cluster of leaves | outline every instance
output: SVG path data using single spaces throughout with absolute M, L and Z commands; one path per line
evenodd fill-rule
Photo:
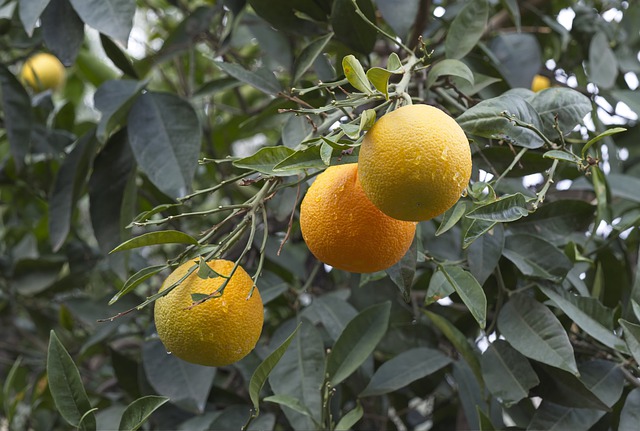
M 183 2 L 116 0 L 0 0 L 0 205 L 2 210 L 0 284 L 0 367 L 5 425 L 39 430 L 77 428 L 228 429 L 413 428 L 431 423 L 433 429 L 493 429 L 511 425 L 521 429 L 634 429 L 640 406 L 640 280 L 637 276 L 640 173 L 638 159 L 640 96 L 630 78 L 640 72 L 640 5 L 628 2 L 504 1 L 448 1 L 437 7 L 424 1 L 310 0 Z M 300 237 L 295 210 L 311 178 L 330 164 L 356 162 L 360 140 L 379 116 L 405 103 L 430 103 L 450 112 L 472 139 L 474 169 L 467 195 L 442 217 L 420 224 L 414 244 L 400 263 L 382 273 L 357 275 L 327 269 L 312 257 Z M 264 334 L 255 351 L 237 364 L 217 369 L 189 364 L 169 355 L 154 334 L 150 310 L 162 277 L 179 262 L 195 257 L 232 259 L 252 272 L 266 307 Z M 31 94 L 15 77 L 24 58 L 43 48 L 55 53 L 68 68 L 67 85 L 61 93 Z M 536 73 L 552 76 L 555 87 L 535 94 L 527 89 Z M 571 31 L 559 24 L 555 16 L 562 10 L 575 14 Z M 136 11 L 146 18 L 136 27 L 144 36 L 131 34 Z M 618 102 L 625 103 L 636 118 L 619 116 Z M 143 37 L 141 52 L 123 48 Z M 605 114 L 623 126 L 606 129 Z M 200 265 L 198 275 L 208 278 L 207 265 Z

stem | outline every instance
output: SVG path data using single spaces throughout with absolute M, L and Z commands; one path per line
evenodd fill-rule
M 544 142 L 548 147 L 556 149 L 557 148 L 556 144 L 551 141 L 537 128 L 533 125 L 522 121 L 521 120 L 505 111 L 499 115 L 511 121 L 516 125 L 520 127 L 525 128 L 532 131 L 538 135 Z
M 144 222 L 134 222 L 133 225 L 136 226 L 142 226 L 157 225 L 172 221 L 177 219 L 195 216 L 201 216 L 214 214 L 219 212 L 228 211 L 236 209 L 245 209 L 252 208 L 248 205 L 244 204 L 240 204 L 236 205 L 231 205 L 221 206 L 217 208 L 201 211 L 180 213 L 180 214 L 169 216 L 163 219 L 151 220 Z
M 207 194 L 216 191 L 226 185 L 244 178 L 256 172 L 251 170 L 242 174 L 222 181 L 218 184 L 212 187 L 205 189 L 196 191 L 190 194 L 185 196 L 178 199 L 179 202 L 184 202 L 202 194 Z
M 534 210 L 538 208 L 539 204 L 541 204 L 544 200 L 547 192 L 550 186 L 553 182 L 553 178 L 556 168 L 558 165 L 559 161 L 558 159 L 554 159 L 553 163 L 548 173 L 548 178 L 540 192 L 538 193 L 538 197 L 533 205 Z
M 438 87 L 433 89 L 434 92 L 444 99 L 449 103 L 454 106 L 458 109 L 463 112 L 469 109 L 460 103 L 443 89 Z
M 365 14 L 361 10 L 358 5 L 356 0 L 351 0 L 356 12 L 361 18 L 364 21 L 370 26 L 389 40 L 393 43 L 398 45 L 405 50 L 409 54 L 413 55 L 413 50 L 407 46 L 399 40 L 394 37 L 378 27 L 375 23 L 371 22 Z
M 495 181 L 493 185 L 494 188 L 497 187 L 498 183 L 511 171 L 523 156 L 528 150 L 527 148 L 522 148 L 514 158 L 512 162 Z

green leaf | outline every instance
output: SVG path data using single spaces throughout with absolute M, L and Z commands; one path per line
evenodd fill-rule
M 115 43 L 108 37 L 101 33 L 100 38 L 101 44 L 106 54 L 116 67 L 122 71 L 127 76 L 136 79 L 138 78 L 138 74 L 134 68 L 131 60 L 127 54 Z
M 486 324 L 486 312 L 487 302 L 486 297 L 482 288 L 472 274 L 457 266 L 442 266 L 438 268 L 444 273 L 447 280 L 453 287 L 467 307 L 481 328 L 484 328 Z
M 109 302 L 109 305 L 111 305 L 117 301 L 123 296 L 130 292 L 143 282 L 150 278 L 154 275 L 169 267 L 166 265 L 157 265 L 155 266 L 147 267 L 140 270 L 128 278 L 118 293 L 115 294 Z
M 452 284 L 448 280 L 443 271 L 438 270 L 431 276 L 425 299 L 425 305 L 427 306 L 443 298 L 450 296 L 455 290 Z
M 624 331 L 624 338 L 627 344 L 629 350 L 636 362 L 640 364 L 640 326 L 630 322 L 623 319 L 619 319 L 619 322 L 622 327 Z
M 124 430 L 135 431 L 149 418 L 152 413 L 165 403 L 169 401 L 169 398 L 160 396 L 149 395 L 137 399 L 128 405 L 122 415 L 118 430 Z
M 386 332 L 388 325 L 391 305 L 388 301 L 381 304 L 371 306 L 362 311 L 349 322 L 328 355 L 326 369 L 327 380 L 335 387 L 353 373 L 367 358 L 373 351 Z
M 616 362 L 599 359 L 597 359 L 579 364 L 580 379 L 586 387 L 602 401 L 607 407 L 612 408 L 619 400 L 623 392 L 625 379 L 620 367 Z
M 582 158 L 585 158 L 590 147 L 605 137 L 624 132 L 628 129 L 620 127 L 614 127 L 603 132 L 591 139 L 586 143 L 582 149 L 581 154 Z
M 49 388 L 57 409 L 62 416 L 71 426 L 78 427 L 85 413 L 92 409 L 90 402 L 88 398 L 79 373 L 70 355 L 62 344 L 53 330 L 51 330 L 48 348 L 46 368 Z M 96 428 L 95 417 L 92 412 L 84 421 L 86 431 Z
M 269 376 L 269 383 L 274 394 L 288 396 L 298 400 L 310 412 L 310 416 L 296 412 L 288 407 L 283 407 L 282 409 L 293 429 L 318 429 L 322 408 L 321 389 L 324 380 L 325 352 L 322 335 L 314 325 L 305 320 L 289 347 Z M 280 326 L 275 335 L 288 334 L 295 322 L 290 321 Z M 276 339 L 283 339 L 283 335 Z
M 274 146 L 272 147 L 264 147 L 260 149 L 252 155 L 247 157 L 235 160 L 233 164 L 235 167 L 258 171 L 259 172 L 271 175 L 278 175 L 274 171 L 274 167 L 295 153 L 295 151 L 284 146 Z
M 29 96 L 24 88 L 17 79 L 4 65 L 0 65 L 0 101 L 4 119 L 3 123 L 9 143 L 11 152 L 18 171 L 22 169 L 25 161 L 25 157 L 29 150 L 33 125 L 31 101 Z
M 542 239 L 535 236 L 524 234 L 511 235 L 506 237 L 503 255 L 513 263 L 526 276 L 551 280 L 559 280 L 564 278 L 573 265 L 566 255 L 556 247 L 550 243 Z
M 85 187 L 93 159 L 98 148 L 93 129 L 77 141 L 73 149 L 64 160 L 54 182 L 49 202 L 49 240 L 53 250 L 58 252 L 64 243 L 70 230 L 73 214 L 78 200 Z
M 618 426 L 618 431 L 633 431 L 637 430 L 638 423 L 640 423 L 640 388 L 634 388 L 627 396 L 623 407 L 620 414 L 620 420 Z
M 612 348 L 624 353 L 628 353 L 625 343 L 613 333 L 611 318 L 613 311 L 604 307 L 596 298 L 591 298 L 579 297 L 569 293 L 564 290 L 549 286 L 539 285 L 539 289 L 548 297 L 568 316 L 583 330 L 600 342 Z
M 269 396 L 264 398 L 264 401 L 274 403 L 283 406 L 287 407 L 297 412 L 306 416 L 311 417 L 312 415 L 311 413 L 298 399 L 288 395 L 281 394 L 279 395 L 275 395 Z
M 524 123 L 541 130 L 542 122 L 537 112 L 527 101 L 518 95 L 507 92 L 500 96 L 485 100 L 472 107 L 459 116 L 456 120 L 467 133 L 487 138 L 505 140 L 515 145 L 532 149 L 541 147 L 544 143 L 543 139 L 534 131 L 514 124 L 510 119 L 505 118 L 504 113 L 514 117 Z
M 349 47 L 360 53 L 368 55 L 373 49 L 377 36 L 376 30 L 363 20 L 357 13 L 352 0 L 334 0 L 331 12 L 330 23 L 337 39 L 344 43 Z M 375 8 L 370 0 L 357 0 L 357 5 L 366 18 L 372 23 L 377 21 Z
M 541 382 L 540 385 L 533 390 L 533 394 L 545 400 L 567 407 L 580 408 L 590 408 L 599 410 L 610 411 L 609 407 L 593 392 L 589 388 L 586 383 L 575 375 L 561 369 L 538 363 L 533 363 L 534 367 Z M 598 379 L 603 375 L 596 370 L 597 377 L 594 379 L 592 375 L 590 384 L 596 384 Z M 587 372 L 591 372 L 587 368 Z
M 463 249 L 467 248 L 476 240 L 480 237 L 488 232 L 498 223 L 494 221 L 481 220 L 477 219 L 469 219 L 468 218 L 469 222 L 464 231 L 463 242 Z
M 198 244 L 197 240 L 189 235 L 180 231 L 170 230 L 160 231 L 149 232 L 133 238 L 121 244 L 110 252 L 112 253 L 146 246 L 171 243 L 191 244 L 195 245 Z
M 451 343 L 465 360 L 469 366 L 478 381 L 483 382 L 479 356 L 465 336 L 456 326 L 444 317 L 426 310 L 422 311 L 445 336 Z
M 343 299 L 335 295 L 327 294 L 314 299 L 310 305 L 304 309 L 301 315 L 316 324 L 321 323 L 323 327 L 328 333 L 332 340 L 337 340 L 348 323 L 358 314 L 355 308 Z
M 470 211 L 466 216 L 473 219 L 479 219 L 488 221 L 505 222 L 511 222 L 527 216 L 529 212 L 526 207 L 526 197 L 520 193 L 510 195 L 501 196 L 498 200 L 477 207 Z
M 487 0 L 476 0 L 466 4 L 457 14 L 451 24 L 445 40 L 445 50 L 447 58 L 454 59 L 459 59 L 463 57 L 471 51 L 479 41 L 483 34 L 488 21 L 489 7 Z
M 498 317 L 498 328 L 507 341 L 517 350 L 525 356 L 546 364 L 563 369 L 577 376 L 578 371 L 571 343 L 561 323 L 546 306 L 522 294 L 512 295 L 508 302 L 503 306 Z
M 481 358 L 481 364 L 484 380 L 490 392 L 508 407 L 529 396 L 529 390 L 539 384 L 539 380 L 535 372 L 526 357 L 513 348 L 506 342 L 502 340 L 497 340 L 489 345 L 487 349 L 483 354 Z
M 129 111 L 127 130 L 130 144 L 137 162 L 140 167 L 154 184 L 164 193 L 175 198 L 186 192 L 191 186 L 197 165 L 200 149 L 202 132 L 197 114 L 191 104 L 174 94 L 147 92 L 138 97 Z
M 294 64 L 291 85 L 295 85 L 302 77 L 307 70 L 311 67 L 318 57 L 324 50 L 324 49 L 333 36 L 333 33 L 329 33 L 313 40 L 301 51 L 300 55 L 296 57 Z
M 204 412 L 208 397 L 217 371 L 216 367 L 207 367 L 190 363 L 182 360 L 169 352 L 158 338 L 153 338 L 142 345 L 142 365 L 146 378 L 154 392 L 158 395 L 170 398 L 172 404 L 192 413 L 200 414 Z
M 537 235 L 558 244 L 564 244 L 569 236 L 574 232 L 580 231 L 584 232 L 593 221 L 595 214 L 595 206 L 587 202 L 581 200 L 567 199 L 562 199 L 557 201 L 546 203 L 528 216 L 510 225 L 510 227 L 519 233 L 528 233 L 533 235 Z
M 425 85 L 427 89 L 432 87 L 441 76 L 455 76 L 465 81 L 470 85 L 474 85 L 474 78 L 473 73 L 466 64 L 458 60 L 452 59 L 444 59 L 434 64 L 429 71 Z
M 221 61 L 214 61 L 213 63 L 223 71 L 234 78 L 251 86 L 267 94 L 275 96 L 282 91 L 281 85 L 271 71 L 266 71 L 261 74 L 247 70 L 240 65 L 233 63 L 229 63 Z
M 485 398 L 484 390 L 481 384 L 482 380 L 480 380 L 474 376 L 468 364 L 463 361 L 460 360 L 453 362 L 451 375 L 457 386 L 457 398 L 458 398 L 465 416 L 468 422 L 469 429 L 476 430 L 480 428 L 478 421 L 477 410 L 488 411 L 488 404 Z
M 399 262 L 386 270 L 386 272 L 394 283 L 399 289 L 406 303 L 410 303 L 410 294 L 416 272 L 417 258 L 417 242 L 415 237 L 409 249 Z
M 373 94 L 367 77 L 361 64 L 355 56 L 350 54 L 344 57 L 342 61 L 342 67 L 346 78 L 353 87 L 362 92 L 368 94 Z
M 618 100 L 625 103 L 636 113 L 640 113 L 640 97 L 636 90 L 611 90 L 611 94 Z
M 536 411 L 527 429 L 532 430 L 562 431 L 571 430 L 589 430 L 606 412 L 596 410 L 564 407 L 544 400 L 540 406 Z
M 516 27 L 517 32 L 519 33 L 521 29 L 521 18 L 519 6 L 517 0 L 499 0 L 503 6 L 508 12 L 510 16 Z
M 271 372 L 278 363 L 288 348 L 300 327 L 301 323 L 300 322 L 296 328 L 283 343 L 264 359 L 254 372 L 249 383 L 249 391 L 251 400 L 257 415 L 259 412 L 259 400 L 260 392 Z
M 127 116 L 133 104 L 146 85 L 146 81 L 126 80 L 109 80 L 102 84 L 96 91 L 94 95 L 94 101 L 95 107 L 102 113 L 97 130 L 97 137 L 103 143 L 112 133 L 126 125 Z
M 441 235 L 451 229 L 462 217 L 465 213 L 467 206 L 467 201 L 459 200 L 453 207 L 446 211 L 443 215 L 442 221 L 435 233 L 436 237 L 437 236 Z
M 452 362 L 451 358 L 445 355 L 438 350 L 425 347 L 419 347 L 406 350 L 398 355 L 382 364 L 376 371 L 366 387 L 359 395 L 359 397 L 375 396 L 385 394 L 402 388 L 417 380 L 429 375 L 439 370 Z
M 42 36 L 47 47 L 51 52 L 57 56 L 63 65 L 71 66 L 75 61 L 84 40 L 85 36 L 84 32 L 85 24 L 74 10 L 68 1 L 62 1 L 57 0 L 51 1 L 40 17 Z M 64 28 L 64 32 L 60 32 L 60 28 Z
M 484 285 L 485 282 L 493 272 L 497 266 L 502 255 L 504 244 L 504 229 L 502 224 L 496 224 L 494 227 L 471 244 L 467 250 L 467 262 L 471 273 L 476 279 L 480 285 Z
M 618 64 L 615 55 L 610 47 L 608 39 L 604 32 L 599 31 L 594 35 L 589 46 L 589 56 L 587 66 L 588 77 L 595 84 L 604 89 L 612 88 L 615 83 L 618 73 Z
M 349 430 L 363 417 L 364 411 L 359 401 L 355 408 L 350 411 L 341 418 L 335 427 L 335 431 L 345 431 Z
M 19 17 L 28 36 L 32 37 L 35 28 L 42 13 L 50 2 L 50 0 L 33 0 L 31 1 L 22 1 L 18 2 L 19 12 Z
M 136 8 L 136 3 L 132 0 L 69 0 L 82 21 L 102 33 L 115 39 L 121 43 L 126 47 L 128 42 L 129 35 L 133 25 L 133 19 Z
M 544 153 L 543 157 L 567 162 L 576 164 L 580 163 L 581 158 L 574 154 L 563 150 L 551 150 Z
M 543 124 L 543 131 L 548 138 L 557 137 L 557 132 L 554 128 L 555 119 L 557 118 L 559 129 L 565 134 L 571 132 L 577 125 L 582 124 L 584 118 L 592 109 L 592 104 L 588 97 L 574 89 L 561 87 L 559 88 L 550 88 L 536 93 L 530 101 L 531 104 L 540 116 Z
M 359 134 L 370 129 L 374 124 L 376 120 L 376 114 L 375 110 L 371 109 L 367 109 L 362 112 L 360 119 L 359 130 Z
M 480 406 L 476 405 L 476 410 L 478 415 L 479 429 L 481 431 L 495 431 L 495 428 L 496 429 L 492 423 L 490 418 L 484 413 L 480 407 Z

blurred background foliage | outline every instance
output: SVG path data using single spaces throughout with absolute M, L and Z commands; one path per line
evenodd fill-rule
M 251 406 L 248 384 L 255 368 L 304 321 L 261 395 L 284 395 L 278 402 L 263 402 L 253 429 L 313 429 L 323 400 L 336 421 L 354 412 L 342 425 L 356 429 L 547 429 L 633 429 L 639 421 L 640 283 L 636 277 L 640 204 L 639 97 L 640 4 L 632 1 L 503 0 L 499 1 L 357 0 L 280 0 L 177 1 L 173 0 L 0 0 L 0 373 L 3 407 L 0 429 L 68 430 L 47 378 L 47 357 L 58 338 L 79 370 L 98 429 L 116 429 L 126 406 L 145 395 L 169 397 L 143 424 L 144 429 L 233 429 L 247 423 Z M 313 258 L 302 241 L 294 211 L 307 186 L 303 176 L 324 165 L 317 155 L 309 166 L 277 174 L 273 167 L 312 136 L 324 135 L 385 100 L 382 95 L 335 110 L 331 104 L 359 91 L 344 79 L 343 58 L 351 54 L 365 68 L 386 67 L 392 52 L 406 60 L 406 48 L 429 54 L 425 66 L 414 69 L 407 91 L 415 101 L 433 104 L 462 119 L 473 141 L 474 185 L 456 224 L 446 225 L 452 214 L 420 224 L 415 246 L 401 264 L 384 273 L 358 275 L 328 269 Z M 211 209 L 244 202 L 259 190 L 255 170 L 280 176 L 285 186 L 267 202 L 268 241 L 245 254 L 242 265 L 251 272 L 265 256 L 258 284 L 266 307 L 264 333 L 255 351 L 237 364 L 217 369 L 190 365 L 168 354 L 154 335 L 151 306 L 106 322 L 97 322 L 135 306 L 156 292 L 167 272 L 157 272 L 109 306 L 132 274 L 175 258 L 186 246 L 170 243 L 109 254 L 121 241 L 160 229 L 180 230 L 196 238 L 225 218 Z M 498 97 L 507 91 L 518 100 L 539 100 L 533 113 L 562 114 L 571 130 L 557 148 L 534 141 L 492 137 L 479 127 L 483 107 L 515 106 Z M 338 340 L 355 344 L 366 336 L 381 341 L 329 395 L 321 390 L 326 350 Z M 17 79 L 24 60 L 39 51 L 53 52 L 67 68 L 65 88 L 36 94 Z M 489 208 L 497 220 L 470 234 L 473 219 L 461 215 L 505 195 L 527 198 L 526 218 L 508 216 L 526 202 L 518 197 Z M 456 291 L 475 283 L 484 290 L 487 325 L 483 330 Z M 357 334 L 350 322 L 388 302 L 388 318 Z M 551 102 L 526 90 L 537 73 L 548 77 L 556 91 Z M 359 135 L 338 143 L 356 148 L 353 155 L 330 149 L 332 161 L 356 157 Z M 536 320 L 565 342 L 556 345 L 535 335 Z M 557 354 L 565 348 L 558 363 L 528 351 L 526 344 Z M 581 153 L 588 140 L 616 125 L 627 131 L 603 137 Z M 176 198 L 222 184 L 214 193 L 202 193 L 184 202 Z M 252 159 L 258 148 L 279 146 L 292 151 L 274 150 Z M 163 225 L 134 220 L 140 213 L 150 220 L 168 218 Z M 226 258 L 237 259 L 243 246 L 229 247 Z M 179 217 L 184 212 L 202 212 L 205 216 Z M 400 77 L 389 73 L 392 87 Z M 320 84 L 338 81 L 342 87 Z

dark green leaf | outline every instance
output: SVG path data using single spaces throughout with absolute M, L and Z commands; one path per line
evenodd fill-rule
M 146 82 L 133 80 L 111 80 L 104 83 L 99 87 L 94 95 L 94 102 L 95 106 L 102 114 L 98 125 L 97 134 L 98 138 L 103 142 L 114 132 L 126 125 L 127 116 L 132 106 L 146 85 Z
M 50 391 L 58 411 L 67 422 L 71 425 L 77 427 L 85 413 L 92 409 L 79 373 L 72 359 L 65 348 L 62 344 L 53 330 L 51 329 L 47 357 L 47 375 Z M 84 418 L 85 429 L 89 430 L 96 429 L 95 418 L 91 412 L 88 418 Z
M 550 310 L 542 304 L 522 294 L 511 296 L 510 300 L 503 306 L 498 317 L 498 327 L 506 339 L 514 348 L 527 357 L 568 371 L 578 375 L 578 371 L 571 343 L 562 325 Z
M 506 10 L 508 11 L 511 18 L 515 25 L 518 32 L 520 32 L 521 24 L 521 18 L 519 6 L 517 0 L 501 0 L 501 3 Z
M 244 158 L 238 159 L 233 162 L 233 165 L 240 168 L 255 170 L 262 173 L 273 175 L 277 175 L 273 168 L 297 152 L 284 146 L 275 146 L 273 147 L 263 147 L 254 154 Z M 290 173 L 285 174 L 290 176 Z
M 387 331 L 391 305 L 390 301 L 369 307 L 361 312 L 349 322 L 329 353 L 327 360 L 326 371 L 327 378 L 334 387 L 351 375 L 369 356 Z
M 303 309 L 302 316 L 307 318 L 315 324 L 320 323 L 328 333 L 332 340 L 337 340 L 347 324 L 357 315 L 356 309 L 343 299 L 335 295 L 327 294 L 314 299 L 311 305 Z
M 220 68 L 224 72 L 238 80 L 247 84 L 269 95 L 276 95 L 283 90 L 282 89 L 280 84 L 272 72 L 266 71 L 263 73 L 254 72 L 246 69 L 240 65 L 233 63 L 229 63 L 221 61 L 214 61 L 214 64 Z
M 524 148 L 537 148 L 542 146 L 545 141 L 534 131 L 515 124 L 509 119 L 505 118 L 505 115 L 512 116 L 524 123 L 531 125 L 539 130 L 543 127 L 539 115 L 531 105 L 521 97 L 514 94 L 507 93 L 495 98 L 485 100 L 472 107 L 459 116 L 456 120 L 463 129 L 470 134 L 493 139 L 502 139 Z
M 524 98 L 528 98 L 529 92 L 533 78 L 538 72 L 543 59 L 540 44 L 537 37 L 532 34 L 524 32 L 499 32 L 496 36 L 489 41 L 488 47 L 490 51 L 485 50 L 486 53 L 490 53 L 489 59 L 496 67 L 509 85 L 511 87 L 520 91 Z
M 618 73 L 618 67 L 615 55 L 611 49 L 606 35 L 602 32 L 597 32 L 593 37 L 589 46 L 589 56 L 587 65 L 587 69 L 590 80 L 601 88 L 606 89 L 611 88 L 615 83 Z
M 595 410 L 564 407 L 544 400 L 537 410 L 527 430 L 544 430 L 551 431 L 582 430 L 589 430 L 606 412 Z
M 455 292 L 453 285 L 449 282 L 443 271 L 438 270 L 431 276 L 425 299 L 425 305 L 429 305 L 443 298 L 447 297 Z
M 552 244 L 540 238 L 531 235 L 521 234 L 511 235 L 506 237 L 503 255 L 517 266 L 516 267 L 525 275 L 532 277 L 553 280 L 558 280 L 564 278 L 573 265 L 565 254 Z
M 635 388 L 628 394 L 621 412 L 618 431 L 633 431 L 637 430 L 637 427 L 640 422 L 640 388 Z
M 604 404 L 610 408 L 614 406 L 620 398 L 623 392 L 625 379 L 619 365 L 614 362 L 598 359 L 579 364 L 580 378 L 586 388 L 596 395 Z
M 548 138 L 552 139 L 558 135 L 554 128 L 555 119 L 557 116 L 558 126 L 563 133 L 567 134 L 573 130 L 577 125 L 582 124 L 583 119 L 592 109 L 591 102 L 588 97 L 573 89 L 563 87 L 559 88 L 550 88 L 539 92 L 529 101 L 540 116 L 543 124 L 543 131 Z
M 465 249 L 470 246 L 473 242 L 483 235 L 490 231 L 498 223 L 494 221 L 490 221 L 475 219 L 469 219 L 468 218 L 469 222 L 464 231 L 463 244 L 463 248 Z
M 442 221 L 435 233 L 436 237 L 437 236 L 441 235 L 451 229 L 462 217 L 465 213 L 467 206 L 467 201 L 459 200 L 453 207 L 446 211 L 443 215 Z
M 382 364 L 376 371 L 369 382 L 366 388 L 360 393 L 359 397 L 376 396 L 395 391 L 406 386 L 415 381 L 431 374 L 451 363 L 451 359 L 438 350 L 424 347 L 420 347 L 407 350 Z
M 458 60 L 452 59 L 444 59 L 434 64 L 429 71 L 427 76 L 426 85 L 425 83 L 426 88 L 430 88 L 441 76 L 454 76 L 466 81 L 469 85 L 474 85 L 474 78 L 473 73 L 466 64 Z
M 363 417 L 364 411 L 361 404 L 358 402 L 355 408 L 350 411 L 341 418 L 338 422 L 335 428 L 335 431 L 345 431 L 349 430 Z
M 399 289 L 406 303 L 410 302 L 410 294 L 416 272 L 417 256 L 417 242 L 415 238 L 407 252 L 399 262 L 386 270 L 386 271 L 390 278 Z
M 153 183 L 164 193 L 175 198 L 186 192 L 190 187 L 197 166 L 202 134 L 199 119 L 191 104 L 173 94 L 147 92 L 138 97 L 131 108 L 128 119 L 128 131 L 129 141 L 138 164 Z
M 33 36 L 33 33 L 39 18 L 51 0 L 23 0 L 18 2 L 19 8 L 19 16 L 26 32 L 29 37 Z
M 624 330 L 624 337 L 627 344 L 629 350 L 636 362 L 640 364 L 640 326 L 627 321 L 623 319 L 620 319 L 619 322 Z
M 288 395 L 279 394 L 281 395 L 274 395 L 263 398 L 265 402 L 269 402 L 281 405 L 289 408 L 297 412 L 306 416 L 311 417 L 312 415 L 309 411 L 298 399 Z
M 495 431 L 496 429 L 492 423 L 490 418 L 484 413 L 480 407 L 481 406 L 476 406 L 476 410 L 478 415 L 479 429 L 481 431 Z
M 261 364 L 257 367 L 252 376 L 249 385 L 249 391 L 251 400 L 257 415 L 259 412 L 259 402 L 260 392 L 271 372 L 278 363 L 287 350 L 298 330 L 301 324 L 299 324 L 296 328 L 283 343 L 264 359 Z
M 25 157 L 29 150 L 31 139 L 32 121 L 32 113 L 31 102 L 29 96 L 24 88 L 17 79 L 4 65 L 0 65 L 0 87 L 1 105 L 3 113 L 4 125 L 12 154 L 17 170 L 21 170 L 24 164 Z
M 628 129 L 620 127 L 614 127 L 603 132 L 591 139 L 584 145 L 581 152 L 582 158 L 585 158 L 588 150 L 591 146 L 599 141 L 605 137 L 624 132 Z
M 200 414 L 204 412 L 208 396 L 216 374 L 216 368 L 197 365 L 184 361 L 169 353 L 157 338 L 145 342 L 142 347 L 142 365 L 148 381 L 156 394 L 170 398 L 172 404 L 176 405 L 189 412 Z
M 58 57 L 63 64 L 67 66 L 73 65 L 84 40 L 84 24 L 73 9 L 68 0 L 51 0 L 41 16 L 41 27 L 44 40 L 49 50 Z M 64 27 L 64 31 L 59 30 Z
M 108 37 L 101 33 L 100 38 L 101 44 L 105 52 L 109 58 L 125 75 L 135 79 L 139 78 L 137 73 L 133 66 L 132 61 L 124 51 Z
M 330 22 L 337 39 L 341 41 L 351 48 L 361 53 L 366 54 L 370 53 L 376 41 L 377 32 L 358 15 L 354 6 L 351 0 L 333 0 Z M 371 22 L 376 22 L 375 8 L 370 0 L 357 0 L 358 7 L 367 19 Z
M 542 236 L 548 240 L 564 244 L 573 232 L 586 230 L 593 221 L 595 216 L 595 207 L 589 203 L 581 200 L 565 199 L 545 204 L 541 206 L 527 217 L 522 219 L 517 222 L 510 225 L 512 229 L 515 228 L 517 232 L 528 233 Z
M 453 363 L 453 369 L 452 376 L 456 383 L 458 396 L 470 429 L 475 430 L 479 429 L 477 410 L 488 411 L 488 406 L 484 396 L 483 389 L 481 385 L 482 380 L 475 377 L 467 363 L 463 361 L 459 360 Z
M 333 33 L 329 33 L 311 41 L 302 51 L 295 61 L 294 66 L 294 70 L 291 85 L 295 85 L 302 77 L 306 71 L 310 68 L 317 58 L 323 51 L 326 46 L 333 36 Z
M 481 363 L 484 380 L 490 392 L 508 406 L 516 403 L 529 396 L 529 390 L 538 385 L 539 380 L 535 372 L 526 358 L 506 342 L 502 340 L 497 340 L 489 345 L 487 349 L 483 354 L 481 358 Z
M 84 22 L 100 32 L 117 40 L 125 46 L 127 46 L 129 35 L 133 25 L 133 18 L 135 13 L 136 7 L 135 1 L 131 0 L 70 0 L 73 7 Z
M 149 395 L 138 399 L 129 404 L 123 413 L 118 430 L 125 430 L 136 431 L 147 420 L 152 413 L 165 403 L 169 401 L 169 398 L 159 396 Z
M 190 244 L 198 244 L 197 240 L 191 236 L 180 231 L 172 230 L 168 230 L 164 231 L 159 231 L 149 232 L 138 236 L 126 241 L 111 251 L 111 253 L 126 250 L 153 245 L 173 243 Z
M 636 114 L 640 113 L 640 96 L 637 91 L 633 90 L 612 90 L 611 93 L 618 100 L 623 102 L 629 106 Z
M 480 362 L 478 353 L 475 350 L 462 332 L 457 328 L 447 319 L 437 314 L 424 310 L 423 312 L 445 336 L 451 343 L 465 360 L 473 372 L 473 373 L 478 381 L 483 382 Z
M 269 382 L 273 393 L 277 396 L 288 396 L 298 400 L 310 414 L 310 416 L 296 412 L 288 407 L 282 409 L 293 429 L 317 429 L 321 414 L 321 389 L 324 378 L 325 353 L 321 334 L 314 326 L 305 320 L 285 353 L 269 375 Z M 281 331 L 289 332 L 291 326 L 280 325 Z
M 470 52 L 478 42 L 484 32 L 488 20 L 489 6 L 486 0 L 478 0 L 467 3 L 456 16 L 451 24 L 445 40 L 445 49 L 447 58 L 454 59 L 460 59 Z
M 576 164 L 580 162 L 580 158 L 572 153 L 562 150 L 551 150 L 544 153 L 543 156 L 545 158 L 549 158 Z
M 488 221 L 505 222 L 511 222 L 527 216 L 529 212 L 526 207 L 526 197 L 520 193 L 510 195 L 506 195 L 501 197 L 497 200 L 478 207 L 469 212 L 466 216 L 473 219 L 479 219 Z
M 447 280 L 453 287 L 478 323 L 480 328 L 484 328 L 486 324 L 486 312 L 487 302 L 486 297 L 482 288 L 472 274 L 457 266 L 442 266 L 440 268 L 443 272 Z
M 376 0 L 376 4 L 379 11 L 384 19 L 395 32 L 402 40 L 406 40 L 413 25 L 416 17 L 419 14 L 420 0 L 407 0 L 400 2 L 396 0 Z
M 561 369 L 538 363 L 532 363 L 536 371 L 540 380 L 541 384 L 532 390 L 532 394 L 546 400 L 567 407 L 580 408 L 590 408 L 599 410 L 610 411 L 610 409 L 595 393 L 590 390 L 586 383 L 575 375 Z M 595 380 L 592 378 L 591 384 L 597 383 L 598 376 Z M 597 374 L 602 377 L 601 373 Z M 601 393 L 605 392 L 600 389 Z
M 483 285 L 497 266 L 503 251 L 504 245 L 504 229 L 502 224 L 496 224 L 492 229 L 480 237 L 469 246 L 467 254 L 467 260 L 469 269 L 480 285 Z
M 372 92 L 369 81 L 360 62 L 358 60 L 354 55 L 346 55 L 342 61 L 342 66 L 345 76 L 351 85 L 358 90 L 367 94 L 372 94 Z
M 97 147 L 97 143 L 93 129 L 76 142 L 75 146 L 65 159 L 55 179 L 49 202 L 49 239 L 54 252 L 60 249 L 66 239 L 70 229 L 73 213 L 77 202 L 86 184 L 87 178 Z
M 613 331 L 611 319 L 613 312 L 602 305 L 597 299 L 581 297 L 571 294 L 562 289 L 558 289 L 554 287 L 539 285 L 540 290 L 548 297 L 583 330 L 600 342 L 611 348 L 615 349 L 624 353 L 629 353 L 622 339 L 616 336 Z M 608 320 L 607 325 L 603 322 Z

